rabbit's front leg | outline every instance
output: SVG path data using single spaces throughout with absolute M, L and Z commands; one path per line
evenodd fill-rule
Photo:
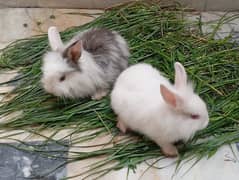
M 166 143 L 164 144 L 160 144 L 161 149 L 163 153 L 166 157 L 177 157 L 178 155 L 178 151 L 175 145 L 174 145 L 170 143 Z
M 108 90 L 97 90 L 93 96 L 91 96 L 91 99 L 94 100 L 99 100 L 106 96 L 108 94 Z
M 122 120 L 118 117 L 117 118 L 117 126 L 120 130 L 121 132 L 125 134 L 127 130 L 127 127 Z

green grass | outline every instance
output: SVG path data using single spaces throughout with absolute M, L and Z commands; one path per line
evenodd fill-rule
M 129 43 L 131 52 L 130 64 L 141 62 L 150 63 L 164 73 L 168 78 L 173 79 L 174 72 L 173 65 L 175 61 L 179 61 L 185 66 L 190 78 L 195 83 L 195 91 L 207 102 L 210 116 L 210 123 L 207 128 L 197 133 L 194 138 L 180 148 L 179 162 L 184 159 L 199 159 L 212 156 L 222 145 L 239 141 L 239 48 L 236 43 L 232 42 L 230 37 L 219 40 L 212 39 L 216 32 L 224 22 L 237 18 L 237 15 L 230 18 L 223 17 L 219 22 L 214 31 L 206 35 L 202 34 L 201 29 L 202 22 L 188 22 L 183 19 L 185 11 L 181 8 L 176 6 L 163 6 L 147 3 L 131 3 L 108 10 L 102 15 L 91 23 L 78 27 L 73 27 L 61 33 L 64 40 L 69 40 L 76 32 L 92 27 L 104 27 L 118 31 L 126 38 Z M 48 49 L 47 35 L 42 35 L 15 42 L 0 51 L 0 66 L 2 71 L 12 69 L 20 68 L 21 76 L 14 80 L 18 85 L 12 93 L 18 96 L 0 106 L 0 114 L 3 115 L 22 110 L 23 114 L 7 122 L 0 124 L 0 130 L 23 130 L 43 136 L 40 130 L 49 129 L 56 133 L 49 137 L 43 137 L 48 141 L 54 141 L 55 134 L 64 129 L 72 129 L 72 134 L 56 141 L 60 144 L 67 145 L 61 142 L 68 139 L 71 135 L 75 135 L 90 131 L 89 135 L 81 135 L 71 139 L 70 147 L 82 142 L 93 139 L 99 136 L 108 135 L 115 137 L 119 134 L 116 124 L 115 116 L 110 107 L 109 98 L 105 98 L 100 101 L 93 101 L 86 99 L 71 100 L 67 99 L 58 99 L 44 92 L 41 87 L 39 81 L 41 74 L 40 68 L 42 56 Z M 105 156 L 105 160 L 95 164 L 90 172 L 81 172 L 90 175 L 96 173 L 100 176 L 112 170 L 127 167 L 134 169 L 140 163 L 149 159 L 162 157 L 158 146 L 146 138 L 136 134 L 131 134 L 110 147 L 87 153 L 81 152 L 72 152 L 68 159 L 68 163 L 94 157 Z M 23 150 L 42 152 L 37 147 L 29 148 Z M 111 162 L 115 163 L 113 167 L 105 167 Z M 1 135 L 1 138 L 14 138 Z

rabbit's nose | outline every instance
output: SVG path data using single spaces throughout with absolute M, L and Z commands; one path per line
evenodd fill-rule
M 53 93 L 54 92 L 54 88 L 53 83 L 51 79 L 47 79 L 49 80 L 44 80 L 42 81 L 43 85 L 43 88 L 49 93 Z

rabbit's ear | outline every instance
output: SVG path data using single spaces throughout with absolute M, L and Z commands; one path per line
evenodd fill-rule
M 176 94 L 170 90 L 165 86 L 161 84 L 160 87 L 161 94 L 165 102 L 169 105 L 174 108 L 180 109 L 180 105 L 181 106 L 183 102 L 181 98 Z
M 177 89 L 183 87 L 185 87 L 187 84 L 187 75 L 185 70 L 182 64 L 178 62 L 177 61 L 174 65 L 175 71 L 175 86 Z
M 78 40 L 80 41 L 77 41 L 69 47 L 66 50 L 63 54 L 64 57 L 68 57 L 66 58 L 74 64 L 78 64 L 78 61 L 81 56 L 83 48 L 82 43 L 82 41 Z
M 56 51 L 62 49 L 63 45 L 60 35 L 56 27 L 53 26 L 49 28 L 48 31 L 48 38 L 50 46 L 53 51 Z

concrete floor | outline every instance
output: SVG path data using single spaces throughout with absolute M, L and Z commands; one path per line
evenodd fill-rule
M 0 48 L 4 47 L 11 42 L 15 40 L 47 32 L 48 27 L 52 25 L 57 26 L 61 31 L 68 27 L 81 25 L 90 21 L 102 11 L 97 10 L 65 9 L 36 9 L 32 8 L 30 9 L 0 9 Z M 184 165 L 176 175 L 175 172 L 175 164 L 172 164 L 176 159 L 169 159 L 161 160 L 154 165 L 158 167 L 163 167 L 168 166 L 165 168 L 160 170 L 155 168 L 148 168 L 150 163 L 154 162 L 154 160 L 142 164 L 138 166 L 135 172 L 130 172 L 128 178 L 130 180 L 134 180 L 138 179 L 145 180 L 168 180 L 172 179 L 177 180 L 215 180 L 213 179 L 222 180 L 239 180 L 239 160 L 238 162 L 239 153 L 234 143 L 232 146 L 234 153 L 233 154 L 229 146 L 225 146 L 219 149 L 219 151 L 212 158 L 208 159 L 204 158 L 200 161 L 188 172 L 185 172 L 192 166 L 193 161 L 185 163 Z M 72 176 L 79 173 L 88 168 L 87 165 L 92 164 L 101 159 L 91 159 L 69 164 L 67 167 L 67 176 Z M 112 172 L 101 178 L 103 180 L 121 180 L 127 178 L 127 168 L 121 170 Z M 221 29 L 221 33 L 217 34 L 217 37 L 221 37 L 231 32 L 236 32 L 239 28 L 239 20 L 236 20 L 232 23 L 228 24 Z M 214 20 L 223 14 L 219 12 L 214 12 L 212 13 L 203 13 L 202 16 L 205 21 Z M 28 132 L 14 137 L 21 140 L 30 141 L 41 140 L 41 137 L 29 136 Z M 97 144 L 109 141 L 110 137 L 100 137 L 86 144 Z M 3 81 L 17 74 L 14 72 L 10 74 L 0 74 L 0 81 Z M 62 137 L 71 131 L 66 129 L 66 130 L 59 133 L 56 138 Z M 193 14 L 189 14 L 188 18 L 193 20 L 199 17 L 198 13 Z M 12 87 L 1 87 L 0 91 L 5 92 L 11 90 Z M 204 31 L 210 31 L 211 27 L 203 27 Z M 84 13 L 88 13 L 93 16 L 86 16 L 81 14 Z M 52 133 L 46 131 L 44 135 L 48 136 Z M 11 142 L 8 140 L 1 140 L 0 142 Z M 0 122 L 6 119 L 4 118 L 0 118 Z M 82 179 L 82 177 L 77 177 L 76 180 Z M 76 151 L 83 150 L 81 149 L 73 149 Z M 84 151 L 91 150 L 93 149 L 87 149 Z M 15 132 L 7 132 L 11 134 Z

